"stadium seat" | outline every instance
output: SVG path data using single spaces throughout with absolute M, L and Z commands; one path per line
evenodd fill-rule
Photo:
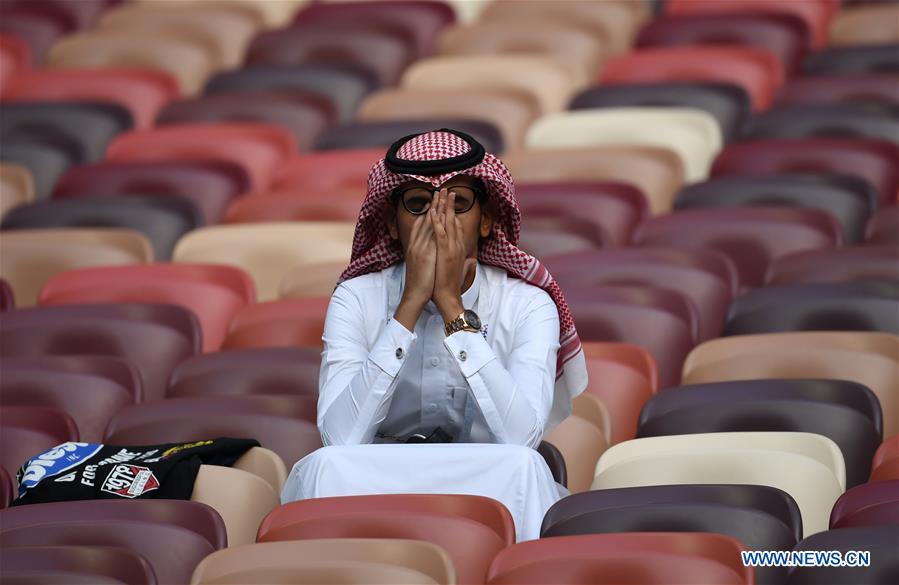
M 733 538 L 751 550 L 790 550 L 801 538 L 802 530 L 800 513 L 794 500 L 782 490 L 760 485 L 665 485 L 601 490 L 571 495 L 555 503 L 545 514 L 540 538 L 550 538 L 592 534 L 611 534 L 647 532 L 719 533 Z M 786 568 L 759 567 L 755 569 L 758 583 L 784 583 L 786 575 Z
M 343 575 L 350 575 L 351 571 L 359 571 L 362 578 L 369 582 L 394 582 L 383 578 L 403 579 L 395 582 L 413 583 L 415 578 L 422 576 L 421 582 L 448 585 L 455 583 L 455 571 L 451 559 L 443 549 L 427 542 L 396 539 L 362 539 L 342 538 L 283 542 L 267 542 L 229 548 L 212 554 L 198 565 L 191 580 L 192 585 L 220 582 L 224 580 L 242 580 L 248 582 L 282 577 L 292 583 L 318 583 L 339 581 Z M 384 566 L 401 571 L 400 573 L 382 572 Z M 356 582 L 349 576 L 344 578 L 351 582 Z
M 151 244 L 154 258 L 159 261 L 167 261 L 171 256 L 176 243 L 183 235 L 196 229 L 203 222 L 200 212 L 192 202 L 185 199 L 152 197 L 121 196 L 117 197 L 83 197 L 42 201 L 17 207 L 8 213 L 0 224 L 0 229 L 4 235 L 12 231 L 72 228 L 118 228 L 141 233 Z
M 218 73 L 211 78 L 205 86 L 204 93 L 208 95 L 220 92 L 244 92 L 251 99 L 251 92 L 266 91 L 317 93 L 327 98 L 333 103 L 339 121 L 344 122 L 351 120 L 364 97 L 376 88 L 376 82 L 370 72 L 351 65 L 303 64 L 290 66 L 260 65 Z
M 13 35 L 5 34 L 0 33 L 0 85 L 2 85 L 2 90 L 0 90 L 0 97 L 5 97 L 8 91 L 8 87 L 13 78 L 27 72 L 31 66 L 31 48 L 24 40 Z
M 0 232 L 0 273 L 14 291 L 18 306 L 25 307 L 36 304 L 40 290 L 48 279 L 61 272 L 81 267 L 106 265 L 141 264 L 153 261 L 153 252 L 149 240 L 142 234 L 133 230 L 102 228 L 67 228 L 63 229 L 31 229 Z
M 393 36 L 403 39 L 408 45 L 417 59 L 434 53 L 439 32 L 455 20 L 455 14 L 452 8 L 444 2 L 429 0 L 418 0 L 411 2 L 388 1 L 373 3 L 361 1 L 326 3 L 316 3 L 306 7 L 297 13 L 293 21 L 294 24 L 318 27 L 344 27 L 350 30 L 359 29 L 364 30 L 387 31 Z
M 514 24 L 507 21 L 493 20 L 448 27 L 442 31 L 439 42 L 438 54 L 449 56 L 518 54 L 522 53 L 550 56 L 564 64 L 581 83 L 588 83 L 596 78 L 605 53 L 611 49 L 608 45 L 608 40 L 595 37 L 581 27 L 536 18 L 532 20 L 514 19 Z M 525 7 L 521 12 L 528 12 Z
M 164 71 L 177 79 L 180 93 L 187 95 L 193 95 L 199 92 L 216 66 L 216 55 L 211 48 L 195 40 L 166 36 L 162 37 L 151 32 L 95 30 L 67 36 L 56 42 L 49 53 L 46 62 L 48 67 L 58 69 L 75 69 L 141 67 Z
M 152 567 L 160 583 L 187 583 L 194 567 L 205 557 L 215 551 L 206 539 L 196 533 L 171 524 L 144 522 L 129 519 L 115 520 L 86 519 L 75 522 L 60 521 L 9 528 L 5 526 L 6 514 L 15 509 L 6 509 L 0 517 L 0 521 L 4 521 L 4 528 L 0 532 L 0 545 L 5 550 L 21 547 L 44 546 L 99 546 L 130 550 L 145 558 Z M 57 573 L 54 581 L 52 572 L 48 577 L 38 573 L 38 582 L 73 582 L 65 573 L 61 576 Z M 98 576 L 94 575 L 80 583 L 98 583 Z M 76 502 L 82 506 L 86 502 Z
M 571 402 L 571 414 L 580 418 L 588 421 L 601 431 L 607 444 L 611 439 L 612 433 L 612 423 L 610 414 L 606 406 L 596 395 L 585 391 L 574 398 Z
M 116 445 L 138 445 L 171 442 L 204 440 L 217 437 L 227 437 L 257 439 L 262 446 L 278 454 L 288 469 L 300 459 L 321 446 L 321 438 L 316 425 L 305 420 L 270 414 L 258 414 L 254 412 L 214 411 L 204 411 L 200 408 L 186 412 L 180 411 L 179 402 L 192 400 L 198 404 L 204 399 L 181 398 L 158 401 L 155 405 L 145 404 L 134 408 L 147 407 L 153 410 L 146 421 L 135 421 L 134 426 L 127 426 L 127 411 L 114 417 L 110 423 L 105 438 L 106 443 Z M 233 399 L 234 406 L 245 406 L 247 401 L 237 404 L 243 397 L 224 397 Z M 265 397 L 277 399 L 289 397 Z M 206 400 L 211 404 L 216 399 Z
M 602 244 L 593 236 L 582 233 L 585 227 L 583 222 L 566 218 L 553 218 L 532 218 L 532 220 L 523 222 L 524 232 L 518 243 L 520 249 L 533 256 L 539 258 L 552 255 L 565 254 L 599 250 Z M 540 225 L 545 222 L 550 225 Z
M 837 386 L 820 399 L 813 396 L 811 382 L 782 380 L 716 383 L 680 386 L 658 394 L 646 403 L 641 413 L 637 437 L 667 436 L 698 433 L 766 431 L 815 433 L 830 438 L 840 447 L 846 466 L 846 484 L 850 487 L 866 482 L 870 472 L 870 461 L 881 439 L 880 425 L 875 425 L 871 417 L 832 399 L 835 392 L 865 394 L 864 403 L 877 402 L 875 396 L 867 388 L 855 383 L 826 380 L 819 381 L 818 386 Z M 878 402 L 874 418 L 882 419 Z M 806 386 L 801 393 L 792 391 L 799 386 Z M 862 402 L 863 398 L 858 396 L 853 402 Z M 850 397 L 846 396 L 841 402 L 848 402 Z
M 222 92 L 169 103 L 160 111 L 155 123 L 159 126 L 199 123 L 220 123 L 234 120 L 275 125 L 290 132 L 300 150 L 309 150 L 320 134 L 333 122 L 334 113 L 331 102 L 314 95 L 311 100 L 292 92 L 258 91 L 251 94 L 244 92 Z
M 585 148 L 572 148 L 532 151 L 516 151 L 503 158 L 517 183 L 554 183 L 615 182 L 630 185 L 640 190 L 646 197 L 651 213 L 656 214 L 668 212 L 676 193 L 684 184 L 684 170 L 681 160 L 674 152 L 664 148 L 640 146 L 601 146 Z
M 334 260 L 345 260 L 349 262 L 351 245 L 355 226 L 349 222 L 284 222 L 272 223 L 238 224 L 210 227 L 192 231 L 179 240 L 173 255 L 174 261 L 181 263 L 214 263 L 225 264 L 241 268 L 249 274 L 255 285 L 258 301 L 263 302 L 277 298 L 279 285 L 285 274 L 292 269 L 307 262 L 318 262 Z
M 504 142 L 499 128 L 494 124 L 473 118 L 434 117 L 417 120 L 413 119 L 390 121 L 354 121 L 329 128 L 319 136 L 314 146 L 316 151 L 381 147 L 385 150 L 399 137 L 428 131 L 441 128 L 450 128 L 470 134 L 483 145 L 488 152 L 501 154 L 504 150 Z
M 282 279 L 278 288 L 278 299 L 321 297 L 328 297 L 334 292 L 339 278 L 348 266 L 347 261 L 333 261 L 304 264 L 288 272 Z
M 509 150 L 523 146 L 527 128 L 540 114 L 538 106 L 525 94 L 486 87 L 463 89 L 441 89 L 419 88 L 386 89 L 371 93 L 359 107 L 357 117 L 359 121 L 372 122 L 421 121 L 444 117 L 459 118 L 463 117 L 494 125 L 501 133 L 504 149 Z M 392 136 L 392 140 L 407 134 L 399 133 Z
M 526 146 L 531 149 L 544 149 L 599 146 L 650 146 L 670 149 L 678 154 L 682 161 L 688 183 L 706 179 L 712 162 L 722 145 L 721 131 L 714 117 L 702 110 L 691 108 L 622 107 L 613 109 L 583 110 L 571 111 L 547 115 L 537 120 L 530 128 L 526 137 Z
M 553 429 L 544 435 L 543 441 L 555 447 L 561 454 L 566 468 L 566 486 L 571 493 L 579 493 L 590 489 L 596 463 L 601 455 L 609 446 L 609 442 L 602 430 L 588 420 L 573 413 Z
M 15 478 L 18 470 L 28 459 L 62 443 L 79 440 L 78 428 L 72 417 L 60 409 L 44 406 L 4 406 L 0 411 L 0 466 L 4 467 L 11 477 Z M 4 517 L 0 514 L 3 530 L 7 528 Z
M 854 527 L 858 526 L 899 525 L 899 480 L 890 480 L 858 485 L 844 493 L 837 501 L 832 510 L 830 521 L 830 529 L 836 529 Z
M 227 69 L 241 66 L 249 41 L 260 27 L 254 16 L 226 3 L 187 3 L 176 8 L 155 2 L 139 2 L 117 7 L 105 13 L 101 19 L 98 28 L 102 31 L 140 35 L 148 35 L 179 40 L 187 40 L 207 48 L 213 57 L 214 69 Z
M 648 388 L 650 393 L 656 392 L 658 388 L 658 375 L 656 363 L 651 354 L 643 347 L 631 344 L 607 342 L 583 342 L 582 346 L 588 359 L 594 359 L 605 360 L 618 363 L 638 373 Z M 610 401 L 604 399 L 604 403 L 608 406 Z
M 101 443 L 108 420 L 122 408 L 143 401 L 143 390 L 140 375 L 134 366 L 119 358 L 104 356 L 85 356 L 71 357 L 49 356 L 3 358 L 0 362 L 4 371 L 0 386 L 0 404 L 4 408 L 11 406 L 44 406 L 58 409 L 71 415 L 78 428 L 81 441 Z
M 326 311 L 329 301 L 328 297 L 292 299 L 268 302 L 261 302 L 247 307 L 237 314 L 231 324 L 230 332 L 223 346 L 224 349 L 238 349 L 292 347 L 320 347 Z
M 759 207 L 728 209 L 692 209 L 646 220 L 634 231 L 633 243 L 639 246 L 713 249 L 728 256 L 737 267 L 742 287 L 761 286 L 767 269 L 773 260 L 789 253 L 834 247 L 841 244 L 842 235 L 835 219 L 827 213 L 814 209 Z
M 714 0 L 671 0 L 665 4 L 665 13 L 674 15 L 693 14 L 738 14 L 742 13 L 755 14 L 786 14 L 802 20 L 808 31 L 812 47 L 818 48 L 826 45 L 828 37 L 828 28 L 832 14 L 832 8 L 825 2 L 794 2 L 784 3 L 777 0 L 731 0 L 725 3 L 718 2 Z
M 868 182 L 858 177 L 838 174 L 807 173 L 789 173 L 759 176 L 746 175 L 720 176 L 700 183 L 687 186 L 678 195 L 673 206 L 677 210 L 700 208 L 717 208 L 781 206 L 819 209 L 832 215 L 840 224 L 844 243 L 857 244 L 863 237 L 865 223 L 870 213 L 877 205 L 877 195 Z
M 155 162 L 171 160 L 185 161 L 200 160 L 222 160 L 240 165 L 251 176 L 251 189 L 260 190 L 267 188 L 276 169 L 297 150 L 292 136 L 285 130 L 276 126 L 254 123 L 218 123 L 213 124 L 182 124 L 149 130 L 132 132 L 119 137 L 108 147 L 106 160 L 113 162 Z
M 899 209 L 895 206 L 888 206 L 874 212 L 869 219 L 865 231 L 865 243 L 868 245 L 886 245 L 899 243 Z
M 652 354 L 659 367 L 659 382 L 662 388 L 679 383 L 681 363 L 694 344 L 690 307 L 684 297 L 671 291 L 646 287 L 620 287 L 586 286 L 575 290 L 566 290 L 566 296 L 577 324 L 579 336 L 584 341 L 615 341 L 631 343 L 644 347 Z
M 553 445 L 545 441 L 541 441 L 536 450 L 544 459 L 553 477 L 554 481 L 562 486 L 567 488 L 567 470 L 565 461 L 563 455 L 559 449 Z M 3 468 L 0 468 L 0 472 L 2 472 Z
M 682 294 L 693 302 L 699 314 L 699 341 L 703 341 L 720 335 L 727 309 L 732 298 L 730 283 L 708 269 L 707 265 L 718 260 L 716 253 L 702 250 L 652 249 L 634 248 L 570 254 L 544 258 L 543 261 L 563 289 L 592 285 L 613 285 L 622 284 L 646 286 L 673 290 Z
M 596 86 L 585 89 L 574 97 L 569 105 L 570 110 L 605 108 L 653 107 L 691 108 L 702 110 L 713 116 L 718 123 L 723 140 L 728 141 L 736 135 L 750 111 L 749 96 L 741 86 L 725 83 L 641 83 L 632 85 Z
M 896 72 L 899 68 L 899 57 L 897 53 L 898 44 L 884 45 L 841 47 L 831 48 L 810 54 L 803 62 L 803 74 L 810 75 L 829 74 L 883 73 Z
M 49 18 L 44 17 L 39 14 L 15 13 L 8 11 L 4 11 L 3 19 L 0 23 L 0 33 L 4 38 L 15 37 L 26 44 L 30 53 L 30 64 L 38 66 L 44 63 L 46 55 L 53 44 L 66 33 L 64 24 Z M 21 49 L 21 44 L 14 50 L 18 53 Z
M 132 363 L 142 374 L 145 401 L 162 399 L 165 392 L 168 375 L 176 364 L 200 351 L 201 337 L 199 322 L 191 312 L 179 306 L 132 303 L 111 304 L 69 305 L 20 309 L 4 313 L 0 322 L 0 357 L 52 355 L 106 355 L 120 357 Z
M 783 65 L 774 53 L 751 47 L 702 45 L 701 46 L 645 48 L 610 60 L 605 63 L 600 79 L 602 84 L 615 85 L 642 83 L 681 82 L 707 82 L 728 83 L 740 86 L 748 93 L 755 111 L 763 111 L 770 106 L 784 77 Z
M 871 280 L 899 281 L 899 251 L 893 246 L 859 246 L 793 254 L 782 257 L 771 265 L 766 276 L 766 284 L 788 284 L 830 282 L 847 282 Z
M 251 195 L 234 200 L 227 210 L 222 222 L 226 224 L 261 224 L 267 222 L 350 222 L 355 223 L 359 215 L 365 193 L 357 189 L 330 189 L 319 191 L 288 187 L 282 189 Z
M 748 292 L 735 300 L 731 305 L 723 335 L 742 335 L 791 331 L 881 331 L 899 336 L 899 314 L 896 310 L 896 300 L 899 296 L 899 282 L 860 281 L 856 282 L 771 285 Z
M 172 371 L 166 395 L 170 397 L 213 396 L 295 395 L 316 397 L 318 393 L 318 376 L 321 359 L 321 351 L 311 348 L 266 348 L 203 354 L 184 360 Z
M 214 264 L 185 264 L 155 263 L 147 265 L 86 268 L 65 271 L 50 278 L 43 286 L 38 301 L 40 305 L 65 305 L 81 303 L 128 302 L 166 303 L 185 307 L 197 316 L 203 332 L 203 352 L 217 351 L 225 339 L 230 321 L 239 310 L 255 301 L 255 290 L 249 276 L 239 268 Z
M 860 110 L 894 114 L 899 112 L 899 97 L 894 90 L 895 85 L 893 76 L 882 73 L 858 73 L 851 75 L 806 75 L 792 79 L 782 87 L 777 99 L 777 104 L 792 105 L 816 104 L 851 105 Z
M 0 464 L 0 509 L 5 509 L 17 495 L 13 479 L 7 469 Z
M 94 579 L 98 582 L 113 582 L 132 583 L 136 585 L 154 585 L 158 582 L 156 575 L 148 561 L 137 553 L 120 548 L 96 546 L 23 546 L 0 550 L 0 562 L 4 567 L 4 577 L 13 581 L 18 579 L 27 580 L 33 576 L 36 583 L 40 578 L 36 574 L 46 572 L 71 574 L 85 576 L 85 580 Z
M 292 157 L 283 163 L 273 181 L 272 190 L 277 191 L 317 192 L 338 191 L 349 193 L 354 191 L 358 193 L 358 200 L 361 204 L 367 190 L 367 181 L 369 172 L 374 163 L 383 158 L 386 151 L 383 147 L 364 148 L 305 153 Z
M 8 14 L 33 14 L 40 15 L 61 23 L 68 32 L 93 26 L 100 14 L 111 4 L 110 0 L 85 0 L 74 5 L 68 2 L 57 0 L 45 0 L 37 3 L 26 0 L 12 0 L 4 5 L 4 11 Z
M 14 293 L 8 282 L 0 277 L 0 312 L 11 310 L 15 308 L 15 298 Z
M 885 3 L 878 5 L 849 6 L 842 9 L 831 22 L 829 32 L 829 45 L 833 47 L 844 46 L 882 45 L 899 43 L 899 26 L 896 21 L 896 7 Z
M 250 190 L 250 177 L 241 165 L 220 160 L 169 160 L 156 162 L 142 162 L 104 163 L 76 167 L 62 177 L 53 193 L 53 198 L 135 195 L 183 198 L 190 201 L 201 211 L 204 224 L 216 224 L 222 219 L 229 202 Z
M 755 582 L 753 569 L 742 566 L 740 553 L 745 547 L 733 538 L 719 534 L 658 532 L 654 533 L 625 533 L 555 537 L 519 543 L 502 551 L 491 564 L 488 581 L 489 585 L 534 585 L 553 582 L 581 585 L 606 582 L 648 585 L 661 585 L 690 584 L 705 581 L 723 584 L 748 585 Z
M 498 501 L 479 496 L 465 495 L 435 495 L 392 494 L 364 496 L 330 497 L 299 500 L 278 507 L 261 523 L 256 542 L 265 542 L 330 538 L 390 538 L 421 540 L 444 548 L 454 562 L 459 583 L 483 583 L 491 560 L 501 550 L 514 542 L 514 526 L 508 510 Z
M 527 54 L 503 55 L 494 54 L 431 57 L 414 62 L 403 74 L 400 86 L 405 89 L 449 90 L 485 88 L 519 92 L 528 96 L 543 114 L 563 111 L 573 94 L 584 86 L 583 80 L 579 79 L 564 66 L 551 57 Z
M 630 241 L 632 230 L 649 212 L 646 198 L 637 188 L 623 183 L 603 182 L 584 182 L 528 183 L 516 182 L 516 193 L 523 220 L 529 227 L 552 227 L 556 218 L 569 220 L 578 232 L 587 233 L 603 247 L 615 247 L 624 246 Z M 521 230 L 526 237 L 526 227 Z
M 866 111 L 853 105 L 818 105 L 805 104 L 790 106 L 779 106 L 762 114 L 758 114 L 748 121 L 743 130 L 743 139 L 795 139 L 824 137 L 874 139 L 899 142 L 899 123 L 892 115 Z
M 516 28 L 522 23 L 541 22 L 554 25 L 563 25 L 581 29 L 600 40 L 610 54 L 619 54 L 630 50 L 637 30 L 641 22 L 648 17 L 651 11 L 648 3 L 644 1 L 615 1 L 598 4 L 591 2 L 555 2 L 551 0 L 538 0 L 525 3 L 510 4 L 502 2 L 489 2 L 479 17 L 479 22 L 495 22 L 502 23 L 511 28 Z
M 809 34 L 802 21 L 788 14 L 760 14 L 742 13 L 738 14 L 690 14 L 661 16 L 644 25 L 637 38 L 636 45 L 641 48 L 705 45 L 738 45 L 754 47 L 772 52 L 781 60 L 787 73 L 797 70 L 809 46 Z
M 397 83 L 403 70 L 413 59 L 412 51 L 406 39 L 399 37 L 388 30 L 348 28 L 344 25 L 327 25 L 303 24 L 266 32 L 256 36 L 249 45 L 245 61 L 246 66 L 294 66 L 304 64 L 337 65 L 352 64 L 370 70 L 381 86 L 391 86 Z
M 879 400 L 883 414 L 883 436 L 888 437 L 896 432 L 899 419 L 899 374 L 897 370 L 896 336 L 873 332 L 793 332 L 738 336 L 716 339 L 697 346 L 685 360 L 683 371 L 683 384 L 776 378 L 808 378 L 837 379 L 858 382 L 872 390 Z
M 766 175 L 796 172 L 833 173 L 854 175 L 867 180 L 878 193 L 880 203 L 886 205 L 896 201 L 899 190 L 899 170 L 894 164 L 899 152 L 899 147 L 888 142 L 859 139 L 809 138 L 786 140 L 755 140 L 728 145 L 720 154 L 712 168 L 712 176 L 731 175 Z
M 899 435 L 894 435 L 884 440 L 876 452 L 872 460 L 872 471 L 869 481 L 874 482 L 894 480 L 899 479 Z
M 40 69 L 18 74 L 5 85 L 2 95 L 4 102 L 49 102 L 83 102 L 116 104 L 130 111 L 136 129 L 146 129 L 151 127 L 158 111 L 166 103 L 176 98 L 179 92 L 177 80 L 169 74 L 159 70 L 135 68 L 116 69 Z
M 25 166 L 15 163 L 0 163 L 0 220 L 11 208 L 32 202 L 35 197 L 35 183 L 32 174 Z
M 700 483 L 765 485 L 781 489 L 794 498 L 801 512 L 804 537 L 827 529 L 829 512 L 834 502 L 845 490 L 845 471 L 843 457 L 835 443 L 819 435 L 808 433 L 771 432 L 722 432 L 641 438 L 615 445 L 605 452 L 598 463 L 592 490 L 657 485 Z
M 806 538 L 795 547 L 793 551 L 839 551 L 845 555 L 849 551 L 867 551 L 870 555 L 870 566 L 811 566 L 791 568 L 789 581 L 790 585 L 810 584 L 821 585 L 834 585 L 846 583 L 857 583 L 861 585 L 887 585 L 894 582 L 899 575 L 899 550 L 895 546 L 898 529 L 894 526 L 864 526 L 825 531 Z
M 60 177 L 71 167 L 77 164 L 74 152 L 58 141 L 54 143 L 40 142 L 31 142 L 21 139 L 4 139 L 2 152 L 0 152 L 0 161 L 4 164 L 14 164 L 26 168 L 33 179 L 34 191 L 34 199 L 44 199 L 49 197 Z

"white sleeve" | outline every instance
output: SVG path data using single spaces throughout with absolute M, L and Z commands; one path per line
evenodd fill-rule
M 324 445 L 362 444 L 371 443 L 378 428 L 386 417 L 397 381 L 397 376 L 406 359 L 410 345 L 416 338 L 415 333 L 408 331 L 403 325 L 391 318 L 371 348 L 368 347 L 365 324 L 371 317 L 365 314 L 364 306 L 356 296 L 344 286 L 338 286 L 331 298 L 324 325 L 322 362 L 319 381 L 318 424 Z
M 495 442 L 526 445 L 536 448 L 540 443 L 553 402 L 557 357 L 559 346 L 559 320 L 557 308 L 547 294 L 537 297 L 519 313 L 522 317 L 516 326 L 512 348 L 505 369 L 497 358 L 495 352 L 479 332 L 459 331 L 445 338 L 444 343 L 465 378 Z

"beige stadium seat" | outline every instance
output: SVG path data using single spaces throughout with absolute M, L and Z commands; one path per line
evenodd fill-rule
M 282 299 L 294 298 L 329 297 L 336 287 L 338 278 L 347 267 L 347 262 L 341 261 L 333 261 L 331 262 L 323 262 L 311 263 L 295 268 L 286 274 L 280 283 L 278 297 Z
M 357 111 L 357 119 L 362 120 L 401 120 L 443 117 L 461 117 L 493 123 L 501 131 L 506 151 L 523 146 L 527 128 L 540 114 L 540 107 L 533 98 L 520 90 L 498 89 L 386 89 L 373 93 L 364 100 Z
M 281 575 L 294 575 L 289 580 L 268 582 L 291 583 L 309 583 L 301 577 L 309 574 L 310 569 L 320 568 L 325 579 L 314 583 L 337 583 L 327 578 L 327 568 L 359 565 L 383 565 L 406 569 L 425 576 L 427 580 L 417 582 L 452 585 L 456 582 L 455 570 L 449 556 L 445 550 L 429 542 L 401 539 L 367 539 L 342 538 L 338 539 L 317 539 L 259 543 L 241 546 L 231 546 L 209 555 L 196 567 L 191 580 L 191 585 L 233 582 L 230 578 L 236 575 L 250 577 L 246 582 L 263 582 L 251 576 L 264 574 L 271 569 L 282 571 Z M 339 581 L 343 583 L 385 583 L 390 581 L 376 581 L 371 574 L 363 581 Z
M 443 0 L 452 7 L 455 13 L 457 22 L 464 23 L 462 24 L 476 22 L 484 10 L 494 0 Z
M 275 452 L 262 447 L 252 447 L 232 465 L 233 468 L 248 472 L 266 481 L 276 493 L 280 494 L 287 477 L 287 472 L 283 459 Z
M 404 72 L 400 84 L 402 88 L 427 90 L 452 89 L 478 90 L 485 89 L 511 89 L 524 92 L 533 97 L 539 105 L 542 113 L 558 112 L 566 108 L 572 96 L 586 85 L 567 68 L 551 57 L 528 55 L 468 55 L 424 58 L 414 63 Z
M 670 150 L 656 147 L 597 146 L 593 147 L 530 151 L 517 151 L 503 157 L 517 184 L 563 181 L 606 181 L 626 183 L 640 189 L 646 197 L 652 214 L 660 214 L 670 211 L 675 197 L 685 182 L 683 164 L 677 154 Z
M 34 201 L 35 195 L 34 180 L 29 170 L 23 165 L 5 162 L 0 164 L 0 219 L 13 207 Z
M 101 18 L 98 28 L 102 30 L 157 35 L 182 39 L 205 46 L 216 56 L 215 69 L 238 68 L 243 62 L 245 53 L 250 41 L 259 29 L 259 22 L 245 11 L 219 4 L 208 6 L 201 4 L 190 4 L 180 7 L 150 2 L 131 4 L 109 11 Z
M 207 227 L 189 232 L 179 240 L 172 256 L 175 262 L 228 264 L 244 269 L 252 278 L 256 287 L 258 301 L 263 302 L 278 298 L 279 286 L 285 275 L 300 265 L 330 261 L 349 263 L 355 224 L 351 222 L 275 222 L 271 223 L 237 224 Z
M 52 46 L 45 67 L 66 69 L 81 68 L 115 68 L 144 67 L 168 72 L 177 79 L 182 93 L 188 95 L 197 95 L 216 66 L 216 55 L 202 44 L 180 38 L 162 37 L 155 33 L 128 31 L 93 31 L 66 36 Z
M 201 465 L 194 484 L 191 500 L 209 505 L 221 515 L 226 528 L 229 546 L 253 543 L 260 523 L 268 513 L 280 504 L 280 498 L 270 484 L 253 473 L 229 467 L 210 465 Z
M 650 16 L 650 8 L 646 0 L 604 0 L 600 2 L 593 0 L 580 0 L 560 2 L 556 0 L 530 0 L 523 2 L 495 1 L 486 7 L 479 18 L 480 22 L 499 22 L 511 27 L 516 26 L 519 21 L 540 21 L 572 25 L 581 29 L 602 41 L 603 45 L 609 47 L 612 54 L 621 54 L 630 50 L 640 24 Z
M 271 28 L 285 26 L 289 24 L 298 10 L 311 0 L 138 0 L 142 3 L 170 5 L 174 8 L 179 10 L 194 5 L 200 5 L 206 7 L 225 7 L 231 9 L 239 9 L 254 17 L 260 26 Z
M 525 145 L 530 149 L 545 149 L 598 146 L 653 146 L 670 149 L 679 155 L 684 165 L 687 183 L 707 180 L 712 162 L 722 147 L 722 137 L 720 128 L 714 117 L 702 110 L 691 108 L 645 107 L 628 107 L 573 111 L 546 115 L 535 122 L 528 131 Z
M 41 289 L 49 278 L 71 269 L 99 266 L 127 265 L 153 262 L 152 246 L 144 234 L 133 230 L 106 228 L 51 228 L 45 229 L 13 230 L 0 232 L 0 277 L 7 281 L 13 289 L 17 306 L 26 307 L 35 305 Z
M 847 7 L 838 12 L 831 23 L 829 32 L 830 44 L 834 46 L 873 45 L 882 45 L 899 43 L 899 7 L 894 3 L 877 4 Z
M 708 341 L 695 348 L 687 358 L 683 371 L 682 384 L 740 380 L 754 380 L 770 378 L 825 378 L 855 381 L 866 386 L 877 396 L 882 409 L 884 437 L 899 433 L 899 366 L 895 356 L 886 356 L 878 352 L 849 349 L 835 341 L 836 334 L 824 333 L 832 338 L 815 341 L 797 338 L 791 334 L 772 334 L 729 337 Z M 810 337 L 816 333 L 807 333 Z M 827 341 L 834 341 L 832 346 Z
M 598 396 L 584 391 L 572 400 L 572 409 L 571 414 L 589 421 L 601 431 L 607 443 L 612 445 L 612 422 L 610 414 L 606 406 Z
M 573 414 L 567 418 L 543 437 L 543 440 L 555 446 L 561 452 L 566 465 L 568 481 L 567 486 L 572 493 L 588 491 L 593 480 L 595 467 L 600 457 L 609 446 L 603 431 L 599 429 L 590 421 Z
M 548 22 L 538 19 L 530 21 L 516 21 L 512 27 L 509 23 L 497 21 L 476 23 L 449 27 L 441 33 L 437 52 L 442 55 L 514 54 L 546 55 L 555 58 L 573 74 L 578 83 L 589 85 L 598 77 L 600 64 L 605 51 L 601 41 L 587 32 L 572 25 Z
M 596 467 L 596 476 L 591 489 L 601 489 L 674 484 L 746 484 L 771 486 L 785 491 L 795 499 L 801 512 L 804 537 L 827 529 L 830 512 L 836 499 L 845 491 L 845 464 L 838 446 L 831 440 L 819 434 L 780 432 L 734 432 L 679 435 L 636 439 L 613 446 L 604 453 Z

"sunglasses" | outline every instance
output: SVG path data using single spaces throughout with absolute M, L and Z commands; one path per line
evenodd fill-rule
M 408 213 L 415 215 L 421 215 L 429 211 L 433 198 L 433 189 L 417 186 L 403 189 L 399 188 L 393 192 L 394 201 L 399 200 Z M 465 213 L 472 209 L 476 201 L 482 202 L 486 200 L 486 191 L 481 187 L 456 186 L 448 189 L 449 192 L 455 193 L 454 210 L 456 214 Z

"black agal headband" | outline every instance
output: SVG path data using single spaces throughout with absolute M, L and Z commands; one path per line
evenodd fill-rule
M 461 155 L 447 159 L 433 160 L 409 160 L 397 158 L 397 153 L 403 145 L 412 139 L 425 133 L 418 133 L 405 136 L 392 144 L 385 155 L 385 165 L 388 170 L 396 174 L 430 176 L 436 176 L 473 167 L 481 163 L 486 153 L 484 147 L 471 136 L 462 132 L 441 127 L 437 132 L 446 132 L 462 138 L 470 147 L 469 151 Z

